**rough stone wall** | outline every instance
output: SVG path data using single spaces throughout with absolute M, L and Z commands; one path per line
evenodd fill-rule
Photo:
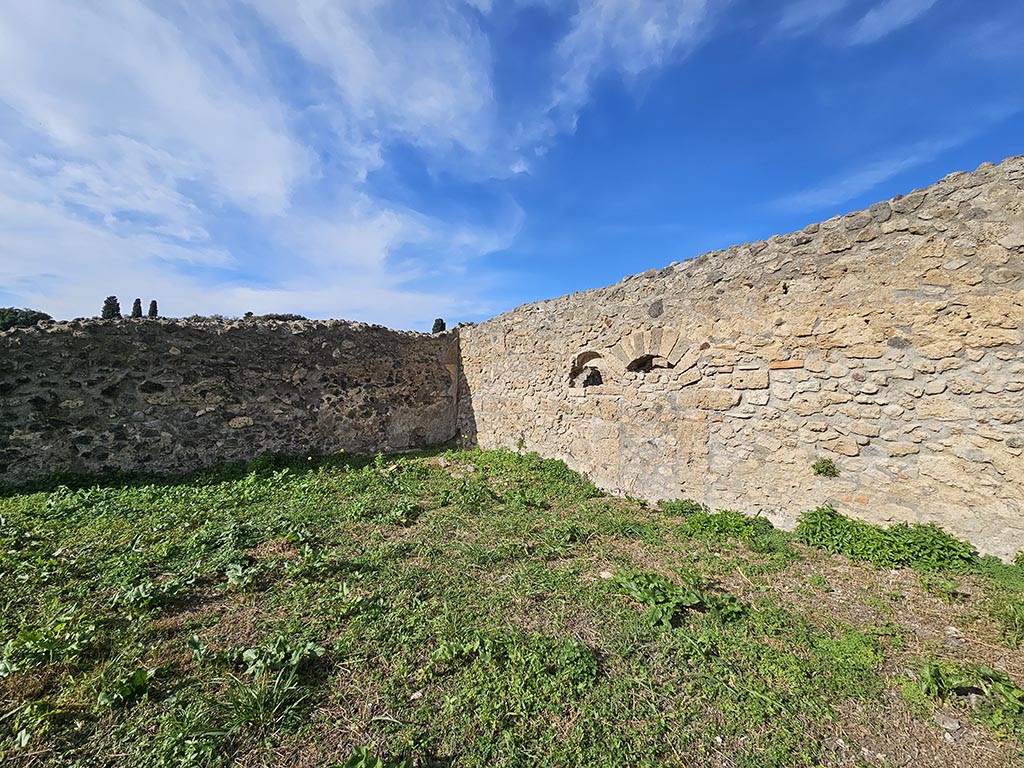
M 270 322 L 196 322 L 148 319 L 57 323 L 0 333 L 0 481 L 19 482 L 58 471 L 101 472 L 117 469 L 174 473 L 228 461 L 247 460 L 267 452 L 372 452 L 438 444 L 454 436 L 457 357 L 454 334 L 429 336 L 340 321 Z
M 947 177 L 933 186 L 788 235 L 700 256 L 695 260 L 627 278 L 616 286 L 531 304 L 460 332 L 463 380 L 459 420 L 463 440 L 484 446 L 520 446 L 565 460 L 607 489 L 653 499 L 687 497 L 766 516 L 785 526 L 806 509 L 828 501 L 847 514 L 875 522 L 932 521 L 1003 557 L 1024 548 L 1024 157 Z M 837 478 L 816 477 L 810 466 L 819 458 L 832 458 L 841 473 Z

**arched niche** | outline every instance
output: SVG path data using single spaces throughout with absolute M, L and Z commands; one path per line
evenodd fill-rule
M 619 339 L 606 350 L 622 366 L 618 370 L 628 373 L 647 373 L 654 370 L 675 368 L 688 348 L 677 329 L 667 327 L 648 329 L 637 329 Z
M 667 369 L 675 367 L 666 358 L 659 355 L 651 354 L 645 354 L 636 358 L 627 365 L 626 370 L 630 372 L 639 372 L 646 373 L 656 369 Z
M 602 386 L 607 383 L 610 372 L 606 360 L 600 353 L 588 350 L 579 354 L 574 358 L 569 373 L 568 382 L 569 388 L 586 388 Z

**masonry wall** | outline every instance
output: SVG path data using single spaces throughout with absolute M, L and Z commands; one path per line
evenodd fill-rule
M 366 453 L 437 444 L 450 439 L 455 433 L 455 386 L 457 365 L 454 334 L 429 336 L 340 321 L 272 322 L 202 322 L 127 320 L 58 323 L 0 333 L 0 481 L 19 482 L 59 471 L 104 472 L 113 469 L 175 473 L 228 461 L 247 460 L 268 452 L 304 453 L 344 451 Z
M 626 279 L 615 286 L 525 306 L 460 332 L 463 378 L 459 421 L 464 440 L 485 446 L 519 446 L 564 460 L 610 490 L 654 499 L 687 497 L 768 517 L 789 526 L 802 511 L 828 501 L 847 514 L 875 522 L 934 521 L 990 552 L 1008 557 L 1024 545 L 1024 157 L 952 175 L 932 187 L 784 236 L 728 249 Z M 831 458 L 841 473 L 837 478 L 818 477 L 810 467 L 819 458 Z

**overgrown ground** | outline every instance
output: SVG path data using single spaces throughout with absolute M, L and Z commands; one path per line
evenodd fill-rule
M 820 509 L 806 515 L 795 536 L 774 530 L 766 522 L 681 501 L 656 508 L 606 496 L 558 462 L 498 451 L 433 453 L 360 460 L 342 457 L 276 460 L 169 481 L 74 482 L 0 494 L 0 761 L 3 765 L 484 766 L 776 766 L 809 765 L 996 767 L 1024 765 L 1024 652 L 1024 568 L 974 556 L 969 548 L 931 527 L 900 527 L 884 533 Z

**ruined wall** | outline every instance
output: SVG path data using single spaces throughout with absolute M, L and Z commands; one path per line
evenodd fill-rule
M 933 186 L 788 235 L 701 256 L 695 260 L 628 278 L 615 286 L 524 306 L 460 333 L 463 376 L 459 423 L 463 439 L 486 447 L 519 445 L 566 461 L 608 489 L 654 499 L 688 497 L 792 524 L 799 512 L 824 502 L 869 522 L 933 521 L 1002 557 L 1024 546 L 1024 157 L 950 176 Z M 835 461 L 840 477 L 817 477 L 810 465 L 824 456 Z
M 451 439 L 455 430 L 455 343 L 453 334 L 429 336 L 340 321 L 268 322 L 197 322 L 149 319 L 58 323 L 0 333 L 0 481 L 19 482 L 58 471 L 101 472 L 113 469 L 179 472 L 226 461 L 247 460 L 267 452 L 372 452 L 436 444 Z
M 373 452 L 442 443 L 459 431 L 468 444 L 519 446 L 564 459 L 607 489 L 655 499 L 689 497 L 792 524 L 799 512 L 824 502 L 871 522 L 932 521 L 1003 557 L 1024 548 L 1024 157 L 948 177 L 932 187 L 806 229 L 628 278 L 615 286 L 525 306 L 454 335 L 427 336 L 338 321 L 202 323 L 164 320 L 76 321 L 0 333 L 0 481 L 19 482 L 62 470 L 89 472 L 132 468 L 171 473 L 271 452 Z M 817 477 L 810 464 L 825 457 L 835 460 L 840 477 Z

